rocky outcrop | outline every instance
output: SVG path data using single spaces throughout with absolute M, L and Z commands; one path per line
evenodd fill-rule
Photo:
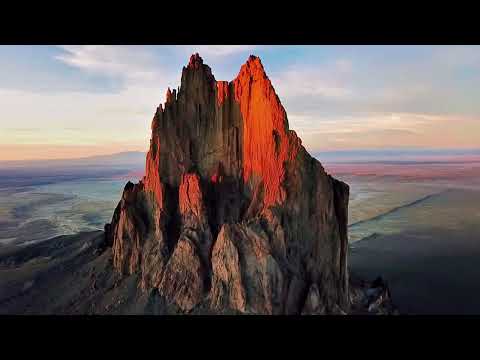
M 258 57 L 250 56 L 233 82 L 216 81 L 209 68 L 196 53 L 182 72 L 181 85 L 177 91 L 168 89 L 165 104 L 158 107 L 152 121 L 152 135 L 146 161 L 146 175 L 139 184 L 128 184 L 106 232 L 107 242 L 113 246 L 114 266 L 122 274 L 140 273 L 142 289 L 157 288 L 160 294 L 187 312 L 206 302 L 211 309 L 231 309 L 242 313 L 289 314 L 328 312 L 333 309 L 349 309 L 347 259 L 347 215 L 349 186 L 329 176 L 318 161 L 309 155 L 294 131 L 289 129 L 287 115 Z
M 238 310 L 253 313 L 280 314 L 284 311 L 284 276 L 279 265 L 273 256 L 268 236 L 263 230 L 259 224 L 225 224 L 218 237 L 212 257 L 213 271 L 213 277 L 211 293 L 213 306 L 220 308 L 224 306 Z
M 364 315 L 368 314 L 381 315 L 398 315 L 399 311 L 392 301 L 390 290 L 386 282 L 380 277 L 371 282 L 370 282 L 353 277 L 350 280 L 350 297 L 351 299 L 350 314 L 355 315 Z

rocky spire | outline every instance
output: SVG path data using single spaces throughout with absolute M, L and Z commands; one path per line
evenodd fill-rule
M 158 109 L 152 122 L 152 136 L 146 163 L 146 175 L 142 182 L 128 187 L 113 216 L 110 233 L 116 269 L 124 275 L 140 272 L 143 289 L 158 288 L 160 294 L 186 312 L 202 304 L 217 312 L 231 309 L 242 312 L 277 314 L 306 312 L 305 295 L 310 293 L 326 312 L 339 307 L 348 308 L 347 229 L 348 186 L 326 174 L 321 164 L 307 153 L 296 134 L 288 128 L 287 115 L 258 57 L 251 55 L 232 82 L 216 81 L 209 68 L 198 54 L 193 54 L 183 71 L 179 92 L 167 90 L 167 107 Z
M 166 100 L 165 104 L 171 104 L 176 100 L 177 96 L 177 90 L 175 89 L 174 88 L 172 92 L 169 86 L 166 93 Z
M 191 55 L 188 66 L 190 68 L 197 69 L 203 65 L 203 60 L 198 53 L 196 53 Z

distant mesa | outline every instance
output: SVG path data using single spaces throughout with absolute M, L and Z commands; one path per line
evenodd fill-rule
M 216 81 L 210 68 L 198 54 L 193 54 L 182 73 L 179 91 L 167 89 L 165 104 L 158 107 L 151 124 L 152 134 L 146 160 L 145 176 L 138 184 L 128 183 L 106 232 L 106 240 L 112 248 L 114 268 L 122 275 L 138 274 L 143 291 L 155 289 L 170 303 L 187 313 L 202 307 L 214 313 L 228 312 L 267 314 L 341 313 L 349 311 L 349 293 L 347 263 L 347 215 L 349 187 L 326 173 L 320 163 L 308 154 L 295 132 L 289 129 L 287 115 L 258 57 L 251 55 L 232 82 Z

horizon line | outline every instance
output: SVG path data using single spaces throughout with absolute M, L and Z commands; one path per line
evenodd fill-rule
M 467 154 L 474 155 L 480 155 L 480 147 L 476 148 L 469 147 L 465 148 L 459 147 L 444 147 L 440 148 L 428 147 L 390 147 L 388 148 L 363 148 L 341 149 L 336 150 L 332 149 L 308 151 L 311 156 L 317 158 L 317 156 L 330 155 L 349 156 L 374 154 L 388 156 L 403 155 L 417 155 L 429 155 L 431 156 L 440 155 L 435 153 L 444 152 L 441 155 L 463 155 Z M 0 160 L 0 164 L 9 164 L 31 162 L 56 161 L 87 160 L 102 157 L 111 157 L 126 154 L 146 154 L 148 151 L 134 150 L 125 150 L 125 151 L 102 153 L 95 155 L 89 155 L 76 157 L 54 158 L 35 158 L 13 159 L 8 159 Z M 451 154 L 445 154 L 449 152 L 454 152 Z M 399 154 L 390 154 L 395 152 Z

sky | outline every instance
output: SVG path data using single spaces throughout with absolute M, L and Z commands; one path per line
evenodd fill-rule
M 150 123 L 157 106 L 164 102 L 167 87 L 176 88 L 180 85 L 181 71 L 192 53 L 198 52 L 210 67 L 217 80 L 232 80 L 251 53 L 260 56 L 265 69 L 288 115 L 290 128 L 296 131 L 309 152 L 352 151 L 398 149 L 467 149 L 480 148 L 480 106 L 478 85 L 480 81 L 480 46 L 252 46 L 248 45 L 146 46 L 0 46 L 0 160 L 74 158 L 127 151 L 147 151 L 150 135 Z

